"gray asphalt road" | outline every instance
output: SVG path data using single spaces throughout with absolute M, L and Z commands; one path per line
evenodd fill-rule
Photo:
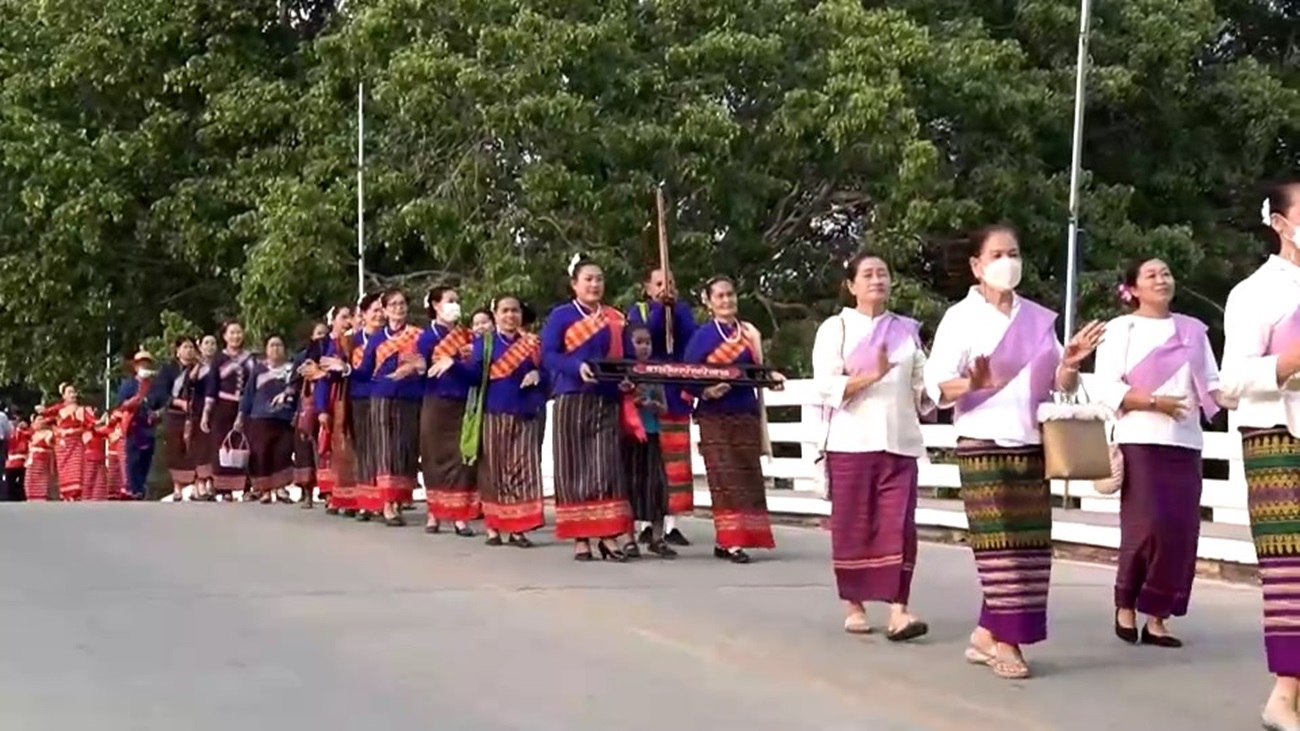
M 3 504 L 0 508 L 0 729 L 16 731 L 229 731 L 352 731 L 660 730 L 957 731 L 1253 728 L 1269 681 L 1263 665 L 1257 590 L 1209 583 L 1198 584 L 1190 617 L 1176 626 L 1190 645 L 1181 651 L 1126 647 L 1110 634 L 1110 569 L 1058 561 L 1054 571 L 1050 641 L 1030 650 L 1036 679 L 1010 684 L 962 662 L 961 654 L 979 603 L 972 561 L 961 547 L 923 546 L 913 606 L 933 625 L 929 640 L 911 647 L 844 635 L 829 571 L 827 534 L 803 528 L 778 528 L 778 550 L 745 567 L 713 560 L 708 522 L 692 520 L 685 529 L 699 544 L 674 563 L 578 564 L 547 534 L 533 551 L 484 547 L 480 540 L 425 535 L 416 527 L 389 529 L 276 505 Z

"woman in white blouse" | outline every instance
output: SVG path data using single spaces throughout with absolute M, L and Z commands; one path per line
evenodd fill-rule
M 1297 699 L 1300 689 L 1300 180 L 1273 186 L 1262 206 L 1261 219 L 1277 250 L 1257 271 L 1234 287 L 1226 302 L 1224 318 L 1225 339 L 1221 376 L 1223 395 L 1237 402 L 1235 409 L 1241 436 L 1248 505 L 1263 589 L 1264 638 L 1269 671 L 1275 675 L 1275 685 L 1263 712 L 1264 727 L 1276 731 L 1300 731 Z
M 925 355 L 920 346 L 918 322 L 886 311 L 892 283 L 887 263 L 875 256 L 860 252 L 846 263 L 845 286 L 856 304 L 823 322 L 816 336 L 812 355 L 814 378 L 829 414 L 824 449 L 831 504 L 832 559 L 839 595 L 846 607 L 845 631 L 862 635 L 871 631 L 863 602 L 885 602 L 891 607 L 886 637 L 894 642 L 924 637 L 929 627 L 909 612 L 908 603 L 917 550 L 916 508 L 918 469 L 917 459 L 926 454 L 918 414 L 922 404 Z
M 1123 275 L 1118 296 L 1134 311 L 1107 323 L 1107 338 L 1097 349 L 1095 369 L 1100 399 L 1117 413 L 1112 441 L 1120 446 L 1124 467 L 1121 489 L 1121 544 L 1115 591 L 1115 634 L 1125 642 L 1179 648 L 1183 643 L 1167 631 L 1166 619 L 1186 615 L 1195 572 L 1199 534 L 1203 436 L 1200 415 L 1212 418 L 1218 410 L 1219 375 L 1205 325 L 1192 317 L 1171 313 L 1170 305 L 1175 293 L 1175 280 L 1168 266 L 1161 260 L 1153 259 L 1132 264 Z M 1138 612 L 1149 618 L 1139 634 L 1137 623 Z
M 1054 388 L 1071 393 L 1077 386 L 1079 363 L 1095 350 L 1104 328 L 1100 322 L 1089 322 L 1062 348 L 1055 331 L 1057 314 L 1016 294 L 1022 269 L 1017 235 L 1009 226 L 990 226 L 972 234 L 970 267 L 979 283 L 943 315 L 924 372 L 927 392 L 942 408 L 955 407 L 954 426 L 969 536 L 985 598 L 979 620 L 966 652 L 967 661 L 988 666 L 996 675 L 1013 680 L 1030 676 L 1020 647 L 1047 639 L 1047 592 L 1050 584 L 1052 514 L 1036 407 L 1050 400 Z

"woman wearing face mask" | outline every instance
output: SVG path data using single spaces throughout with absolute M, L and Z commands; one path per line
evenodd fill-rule
M 456 536 L 467 537 L 475 535 L 467 522 L 478 518 L 480 508 L 475 469 L 463 460 L 460 444 L 461 427 L 470 390 L 475 383 L 472 371 L 465 366 L 471 351 L 473 333 L 459 324 L 462 315 L 457 292 L 451 287 L 439 286 L 431 289 L 424 300 L 431 324 L 420 336 L 418 351 L 429 365 L 425 380 L 419 430 L 421 463 L 427 506 L 426 533 L 439 533 L 443 521 L 452 521 Z
M 202 501 L 214 501 L 216 496 L 212 486 L 213 466 L 216 462 L 217 442 L 201 429 L 202 416 L 208 395 L 209 376 L 218 349 L 216 336 L 206 335 L 199 340 L 197 362 L 190 367 L 188 375 L 191 391 L 185 434 L 188 452 L 192 455 L 195 467 L 195 486 L 192 499 Z
M 705 463 L 715 529 L 714 557 L 740 564 L 751 562 L 745 549 L 776 547 L 765 497 L 766 483 L 762 470 L 761 459 L 765 453 L 770 455 L 770 444 L 764 431 L 763 404 L 755 388 L 722 382 L 714 385 L 688 387 L 687 391 L 697 398 L 694 415 L 700 431 L 699 449 Z M 729 277 L 717 276 L 705 283 L 704 298 L 713 318 L 696 330 L 684 352 L 684 362 L 717 366 L 763 364 L 761 335 L 752 324 L 739 320 L 735 283 Z M 776 378 L 784 380 L 778 372 Z
M 266 505 L 274 499 L 280 502 L 292 502 L 286 488 L 293 479 L 294 430 L 293 419 L 296 409 L 296 395 L 290 384 L 294 365 L 289 361 L 283 339 L 276 334 L 265 339 L 264 359 L 253 363 L 249 370 L 248 383 L 242 394 L 235 430 L 247 434 L 250 452 L 248 469 L 253 497 Z
M 173 499 L 178 502 L 182 500 L 184 487 L 195 483 L 195 456 L 186 433 L 194 390 L 191 373 L 198 360 L 198 350 L 192 338 L 181 336 L 174 341 L 173 348 L 174 358 L 164 365 L 154 382 L 154 401 L 162 405 L 165 446 L 164 458 L 173 486 Z
M 924 373 L 928 395 L 943 408 L 955 407 L 954 428 L 958 436 L 957 453 L 969 526 L 969 539 L 986 597 L 966 654 L 968 662 L 985 665 L 1001 678 L 1018 679 L 1030 676 L 1020 646 L 1046 640 L 1048 587 L 1051 564 L 1051 511 L 1049 486 L 1045 479 L 1041 432 L 1036 407 L 1050 400 L 1053 388 L 1072 393 L 1078 385 L 1078 366 L 1098 346 L 1104 327 L 1100 322 L 1089 322 L 1063 348 L 1055 333 L 1057 314 L 1015 293 L 1021 278 L 1021 257 L 1015 230 L 1002 225 L 983 228 L 971 236 L 970 267 L 978 282 L 965 298 L 948 309 L 940 323 Z M 1009 593 L 1007 585 L 1019 586 Z
M 409 502 L 416 483 L 419 457 L 420 400 L 422 395 L 422 376 L 427 366 L 417 350 L 421 329 L 407 323 L 408 307 L 405 296 L 399 289 L 389 289 L 380 298 L 386 325 L 367 342 L 358 370 L 367 375 L 370 382 L 369 453 L 373 459 L 375 492 L 363 497 L 363 509 L 372 512 L 382 511 L 386 526 L 399 527 L 405 524 L 400 507 Z
M 1170 312 L 1176 284 L 1168 266 L 1158 258 L 1134 263 L 1127 268 L 1118 287 L 1119 300 L 1132 311 L 1107 323 L 1108 338 L 1097 348 L 1094 372 L 1099 383 L 1104 384 L 1098 395 L 1117 415 L 1111 440 L 1122 448 L 1124 468 L 1121 489 L 1121 544 L 1115 591 L 1115 633 L 1123 642 L 1161 647 L 1180 647 L 1182 643 L 1169 633 L 1165 620 L 1186 614 L 1195 572 L 1200 524 L 1203 439 L 1200 414 L 1212 419 L 1218 409 L 1219 375 L 1205 325 L 1195 318 Z M 1149 618 L 1139 633 L 1136 614 L 1140 612 Z
M 1300 246 L 1300 181 L 1291 181 L 1271 187 L 1262 206 L 1261 220 L 1275 252 L 1259 269 L 1232 289 L 1227 300 L 1224 317 L 1225 341 L 1220 378 L 1224 397 L 1236 403 L 1237 421 L 1241 434 L 1248 503 L 1264 594 L 1264 638 L 1269 671 L 1275 676 L 1275 684 L 1263 711 L 1264 727 L 1276 731 L 1300 731 L 1297 697 L 1300 690 L 1300 635 L 1293 630 L 1300 611 L 1293 607 L 1295 596 L 1300 595 L 1300 521 L 1294 519 L 1300 509 Z
M 861 252 L 846 262 L 844 286 L 855 302 L 822 324 L 815 338 L 812 356 L 814 379 L 829 414 L 824 442 L 829 497 L 831 501 L 832 559 L 839 594 L 846 607 L 845 632 L 863 634 L 872 631 L 863 606 L 865 602 L 885 602 L 891 607 L 886 638 L 895 641 L 913 640 L 928 633 L 928 626 L 909 613 L 908 604 L 918 542 L 915 517 L 918 483 L 918 459 L 926 454 L 919 416 L 934 406 L 924 395 L 924 352 L 921 348 L 918 322 L 887 311 L 893 279 L 883 259 Z
M 350 516 L 355 515 L 356 505 L 355 459 L 350 432 L 348 380 L 344 375 L 351 358 L 355 336 L 352 330 L 353 308 L 347 305 L 329 309 L 326 318 L 330 331 L 323 348 L 319 364 L 325 375 L 314 385 L 313 398 L 318 425 L 317 444 L 319 457 L 318 480 L 321 493 L 326 502 L 326 514 Z
M 574 298 L 553 308 L 541 331 L 542 367 L 552 378 L 555 403 L 553 442 L 555 476 L 556 538 L 575 540 L 575 561 L 593 561 L 591 540 L 596 538 L 601 558 L 622 562 L 628 558 L 617 542 L 618 537 L 631 534 L 633 522 L 620 455 L 620 414 L 621 396 L 618 384 L 597 381 L 591 362 L 606 359 L 621 359 L 630 351 L 625 338 L 625 319 L 619 311 L 602 303 L 605 286 L 603 270 L 585 255 L 577 255 L 570 261 L 568 272 Z
M 526 533 L 544 526 L 540 441 L 536 432 L 542 427 L 538 414 L 545 400 L 546 385 L 541 367 L 540 342 L 536 336 L 521 331 L 521 302 L 516 296 L 503 296 L 493 303 L 497 328 L 476 338 L 468 365 L 471 381 L 477 385 L 486 382 L 486 389 L 473 391 L 475 410 L 482 415 L 481 439 L 482 459 L 478 466 L 478 482 L 481 492 L 488 546 L 502 546 L 504 534 L 509 544 L 523 549 L 533 545 Z M 468 444 L 463 447 L 472 454 L 477 453 L 477 444 Z
M 248 483 L 246 469 L 221 466 L 214 453 L 228 440 L 238 439 L 236 425 L 242 397 L 248 381 L 248 374 L 252 359 L 251 353 L 244 348 L 244 331 L 240 321 L 232 320 L 223 324 L 219 334 L 226 347 L 214 357 L 205 386 L 205 401 L 199 429 L 211 438 L 214 445 L 213 480 L 213 492 L 227 497 L 246 489 Z

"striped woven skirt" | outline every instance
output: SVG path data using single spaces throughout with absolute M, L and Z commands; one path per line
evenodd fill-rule
M 355 457 L 354 468 L 355 481 L 354 502 L 355 508 L 360 511 L 379 512 L 383 507 L 383 502 L 379 495 L 375 479 L 375 441 L 371 435 L 376 430 L 371 418 L 374 402 L 371 398 L 360 398 L 351 400 L 349 407 L 351 441 Z
M 832 563 L 840 598 L 852 602 L 874 601 L 907 604 L 918 550 L 918 537 L 915 519 L 918 483 L 917 459 L 883 452 L 850 453 L 830 452 L 825 456 L 831 505 Z
M 126 469 L 125 446 L 121 441 L 115 445 L 110 445 L 106 451 L 106 476 L 109 494 L 111 499 L 131 499 Z
M 373 446 L 375 493 L 379 501 L 379 509 L 390 503 L 404 504 L 410 502 L 416 485 L 419 468 L 419 443 L 420 405 L 419 401 L 388 398 L 372 398 L 369 417 L 370 427 L 369 438 Z
M 634 520 L 655 523 L 662 521 L 668 513 L 668 490 L 659 434 L 647 434 L 647 441 L 642 442 L 625 435 L 622 440 L 622 455 Z
M 775 543 L 766 502 L 766 484 L 761 465 L 762 447 L 761 421 L 756 413 L 705 413 L 695 414 L 700 430 L 700 451 L 705 463 L 707 480 L 711 498 L 716 545 L 723 548 L 775 548 Z
M 81 500 L 83 491 L 82 478 L 84 470 L 85 448 L 81 431 L 60 432 L 56 437 L 54 452 L 58 489 L 61 500 Z
M 219 398 L 213 405 L 209 417 L 209 438 L 212 445 L 212 472 L 213 488 L 215 492 L 227 493 L 243 491 L 248 484 L 246 469 L 222 467 L 217 456 L 223 441 L 231 434 L 238 414 L 239 406 L 237 402 Z
M 660 418 L 660 427 L 659 440 L 663 464 L 667 482 L 667 512 L 673 515 L 693 512 L 694 507 L 694 479 L 691 461 L 690 426 L 690 415 L 662 414 Z
M 1121 448 L 1124 462 L 1123 483 L 1120 493 L 1120 547 L 1115 589 L 1116 608 L 1133 609 L 1142 614 L 1162 618 L 1186 615 L 1194 581 L 1201 524 L 1202 462 L 1200 450 L 1160 444 L 1124 444 Z
M 1300 677 L 1300 440 L 1290 434 L 1284 426 L 1266 429 L 1241 429 L 1245 477 L 1248 491 L 1247 498 L 1252 533 L 1260 571 L 1263 596 L 1264 640 L 1268 669 L 1273 674 L 1286 677 Z
M 538 434 L 542 428 L 542 420 L 513 414 L 486 413 L 484 417 L 483 454 L 477 473 L 485 524 L 488 529 L 504 533 L 524 533 L 544 526 L 544 516 L 541 471 L 541 446 Z
M 633 523 L 620 456 L 620 404 L 593 391 L 557 396 L 554 408 L 553 456 L 555 469 L 556 537 L 560 539 L 586 539 L 612 537 L 632 532 Z
M 196 481 L 210 480 L 213 475 L 213 466 L 216 460 L 214 441 L 211 434 L 205 433 L 200 429 L 201 417 L 197 414 L 193 414 L 188 417 L 191 435 L 188 450 L 193 462 Z
M 246 430 L 250 450 L 248 470 L 252 489 L 260 495 L 287 487 L 293 479 L 294 429 L 291 421 L 269 418 L 252 418 L 247 421 Z
M 466 401 L 426 395 L 419 413 L 419 454 L 429 516 L 440 521 L 470 521 L 478 518 L 481 510 L 475 467 L 464 463 L 460 447 L 461 426 L 466 410 Z
M 25 477 L 24 487 L 26 500 L 30 502 L 41 501 L 48 501 L 51 484 L 53 457 L 52 452 L 43 450 L 38 452 L 33 452 L 29 457 Z
M 322 493 L 328 495 L 328 507 L 339 510 L 354 510 L 357 506 L 356 473 L 356 456 L 349 433 L 349 404 L 356 404 L 346 399 L 340 398 L 335 400 L 331 410 L 328 451 L 319 457 L 318 478 Z
M 194 462 L 193 437 L 194 432 L 202 433 L 195 427 L 191 427 L 191 441 L 188 445 L 185 438 L 186 424 L 190 422 L 188 414 L 169 410 L 164 413 L 164 460 L 174 487 L 192 484 L 195 480 L 196 471 Z
M 84 454 L 81 479 L 83 499 L 89 501 L 105 501 L 118 498 L 118 495 L 110 492 L 110 486 L 108 480 L 105 454 L 101 451 L 87 449 Z
M 984 598 L 978 623 L 999 641 L 1019 645 L 1040 642 L 1047 638 L 1047 612 L 1052 558 L 1050 489 L 1044 477 L 1044 459 L 1041 445 L 1005 448 L 986 441 L 959 439 L 957 447 L 962 497 L 968 522 L 968 542 L 973 551 Z

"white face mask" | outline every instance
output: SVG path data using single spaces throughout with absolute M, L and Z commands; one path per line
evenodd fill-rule
M 458 322 L 461 317 L 461 308 L 459 303 L 453 302 L 440 305 L 439 311 L 441 319 L 450 322 Z
M 137 370 L 137 376 L 141 379 L 149 379 L 153 377 L 156 373 L 153 369 L 145 368 L 141 368 Z
M 1022 263 L 1019 258 L 1009 257 L 1002 257 L 984 265 L 982 280 L 984 284 L 996 290 L 1005 292 L 1014 290 L 1021 281 L 1022 273 Z

